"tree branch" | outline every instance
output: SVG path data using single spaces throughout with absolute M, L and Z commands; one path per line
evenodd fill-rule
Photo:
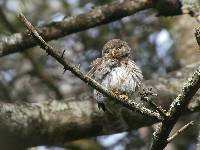
M 125 131 L 130 130 L 136 129 L 143 126 L 147 126 L 157 122 L 156 120 L 131 112 L 125 113 L 123 121 L 118 124 L 113 125 L 113 120 L 112 116 L 110 116 L 98 110 L 96 104 L 92 101 L 95 101 L 88 96 L 84 98 L 85 92 L 82 92 L 79 97 L 74 97 L 73 101 L 69 99 L 62 102 L 60 101 L 51 101 L 35 103 L 19 103 L 15 104 L 0 102 L 0 147 L 3 149 L 7 149 L 6 147 L 10 146 L 13 148 L 18 149 L 17 146 L 21 146 L 28 147 L 42 145 L 53 145 L 62 146 L 67 142 L 83 138 L 90 137 L 107 134 L 117 133 Z M 151 86 L 154 88 L 158 89 L 159 94 L 157 99 L 162 99 L 162 101 L 157 101 L 163 108 L 167 108 L 170 103 L 170 99 L 179 92 L 181 83 L 185 80 L 186 77 L 200 65 L 200 61 L 199 63 L 188 66 L 180 70 L 154 80 L 145 81 L 145 86 Z M 117 128 L 121 124 L 126 124 L 128 128 Z M 200 95 L 199 91 L 194 98 L 199 99 Z
M 168 111 L 168 118 L 164 120 L 158 130 L 157 129 L 153 135 L 153 139 L 151 147 L 151 150 L 163 150 L 168 143 L 167 139 L 170 133 L 176 122 L 177 122 L 181 115 L 186 109 L 193 96 L 194 96 L 200 87 L 200 67 L 199 65 L 197 69 L 194 73 L 190 78 L 188 78 L 183 87 L 181 92 L 180 93 L 170 106 L 170 108 Z M 200 27 L 197 27 L 195 33 L 195 37 L 197 38 L 197 42 L 199 40 L 200 36 Z
M 194 123 L 194 121 L 191 121 L 185 125 L 177 131 L 170 137 L 167 139 L 168 143 L 172 141 L 173 140 L 182 133 L 188 128 L 192 126 Z
M 169 16 L 180 14 L 181 12 L 181 6 L 179 0 L 162 0 L 162 4 L 157 0 L 125 0 L 121 1 L 115 1 L 109 4 L 98 7 L 87 13 L 82 14 L 64 19 L 63 21 L 51 23 L 40 29 L 40 34 L 45 41 L 50 41 L 70 34 L 79 32 L 93 27 L 98 26 L 112 22 L 120 19 L 124 17 L 129 16 L 139 11 L 151 8 L 156 8 L 159 12 L 159 14 L 164 16 L 171 15 Z M 26 33 L 18 33 L 12 35 L 8 37 L 4 37 L 0 43 L 0 57 L 16 52 L 21 52 L 29 48 L 36 46 L 37 42 L 33 38 L 29 37 Z
M 50 55 L 60 63 L 64 68 L 64 73 L 66 69 L 67 70 L 71 71 L 72 73 L 86 83 L 106 96 L 110 97 L 113 101 L 114 100 L 127 108 L 133 111 L 140 113 L 149 117 L 153 119 L 151 120 L 162 120 L 162 118 L 159 114 L 148 109 L 143 106 L 138 105 L 137 103 L 132 100 L 128 100 L 123 98 L 121 98 L 115 94 L 109 91 L 104 87 L 100 84 L 86 75 L 85 75 L 80 71 L 78 67 L 74 66 L 71 64 L 65 61 L 65 60 L 63 57 L 63 53 L 61 54 L 55 53 L 57 52 L 53 47 L 46 43 L 31 24 L 25 17 L 23 14 L 19 14 L 19 17 L 22 22 L 23 22 L 30 32 L 30 36 L 31 34 L 33 37 L 38 43 L 44 51 L 46 51 L 47 54 Z

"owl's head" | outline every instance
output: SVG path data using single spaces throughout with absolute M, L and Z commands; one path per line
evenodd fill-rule
M 102 52 L 102 56 L 104 57 L 113 58 L 121 59 L 122 58 L 129 58 L 131 54 L 131 49 L 128 45 L 127 42 L 123 41 L 119 39 L 113 39 L 109 41 L 104 45 Z

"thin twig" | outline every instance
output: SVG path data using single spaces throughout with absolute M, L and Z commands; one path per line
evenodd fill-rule
M 168 143 L 170 142 L 183 132 L 188 128 L 194 124 L 194 121 L 192 121 L 190 122 L 185 125 L 180 129 L 176 132 L 170 137 L 167 139 Z
M 165 119 L 167 116 L 164 110 L 160 107 L 156 105 L 157 104 L 153 102 L 150 98 L 152 96 L 157 96 L 157 94 L 155 94 L 152 90 L 152 88 L 151 88 L 146 89 L 148 90 L 144 89 L 143 90 L 140 94 L 142 102 L 143 101 L 144 101 L 149 104 L 150 107 L 156 111 Z
M 50 55 L 54 58 L 61 64 L 63 65 L 64 69 L 64 70 L 68 70 L 70 71 L 76 76 L 89 85 L 98 91 L 111 98 L 122 105 L 129 109 L 137 112 L 147 116 L 153 119 L 160 121 L 162 120 L 162 117 L 158 114 L 160 113 L 156 113 L 144 107 L 142 107 L 135 102 L 128 100 L 128 101 L 122 98 L 120 98 L 116 95 L 113 93 L 109 91 L 104 87 L 99 84 L 99 83 L 87 76 L 82 73 L 76 66 L 72 65 L 64 60 L 64 58 L 62 58 L 62 54 L 57 54 L 56 50 L 51 46 L 45 42 L 41 36 L 40 36 L 36 30 L 31 24 L 25 17 L 22 13 L 18 15 L 20 19 L 22 23 L 23 22 L 27 28 L 31 33 L 31 34 L 41 47 L 43 49 Z
M 155 104 L 157 103 L 155 103 L 147 97 L 143 97 L 140 99 L 146 102 L 150 105 L 150 107 L 156 111 L 165 119 L 167 116 L 163 109 L 160 107 Z

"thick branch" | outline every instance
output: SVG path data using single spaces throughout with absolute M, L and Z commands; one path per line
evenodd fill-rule
M 2 144 L 6 144 L 6 146 L 14 146 L 16 150 L 17 148 L 15 147 L 20 145 L 26 147 L 41 145 L 63 145 L 65 142 L 83 138 L 106 134 L 110 134 L 138 128 L 143 126 L 147 126 L 154 123 L 153 120 L 147 117 L 142 117 L 141 115 L 131 112 L 125 112 L 122 120 L 118 124 L 114 124 L 113 120 L 118 119 L 113 117 L 98 110 L 95 102 L 87 96 L 83 99 L 85 93 L 80 93 L 80 97 L 75 98 L 74 101 L 70 101 L 61 102 L 57 101 L 36 103 L 21 103 L 16 104 L 0 103 L 0 144 L 2 149 L 7 149 L 2 147 Z M 180 86 L 188 75 L 195 70 L 200 63 L 198 63 L 186 67 L 176 72 L 170 74 L 164 77 L 159 78 L 154 80 L 145 81 L 145 86 L 151 86 L 158 89 L 158 98 L 163 100 L 157 101 L 162 107 L 166 108 L 169 104 L 171 98 L 175 95 L 181 90 Z M 120 124 L 125 124 L 127 128 L 119 128 Z M 200 92 L 198 92 L 196 99 L 200 99 Z
M 157 0 L 118 0 L 120 1 L 115 1 L 107 5 L 100 6 L 87 13 L 74 16 L 64 19 L 63 21 L 51 23 L 40 29 L 40 33 L 45 40 L 48 41 L 56 39 L 70 34 L 78 32 L 97 26 L 112 22 L 120 19 L 124 17 L 129 16 L 139 11 L 147 9 L 156 7 L 160 14 L 161 15 L 175 15 L 180 14 L 181 10 L 181 6 L 179 0 L 162 0 L 162 4 Z M 7 55 L 16 52 L 21 52 L 28 48 L 36 46 L 37 44 L 34 39 L 30 38 L 26 33 L 17 33 L 9 37 L 5 37 L 0 43 L 0 56 Z M 170 11 L 170 14 L 165 13 Z
M 167 139 L 172 129 L 177 121 L 180 117 L 181 115 L 186 109 L 190 101 L 200 87 L 200 66 L 195 72 L 191 78 L 190 77 L 186 83 L 185 83 L 183 88 L 182 91 L 173 102 L 171 106 L 169 111 L 169 115 L 168 119 L 164 120 L 161 125 L 159 129 L 155 132 L 152 145 L 151 148 L 151 150 L 163 150 L 164 148 L 168 143 Z

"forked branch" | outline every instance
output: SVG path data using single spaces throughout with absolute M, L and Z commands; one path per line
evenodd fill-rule
M 111 98 L 125 107 L 129 109 L 137 112 L 147 116 L 153 119 L 154 120 L 161 121 L 162 119 L 162 118 L 159 113 L 153 112 L 153 111 L 139 105 L 137 103 L 130 100 L 126 100 L 122 98 L 119 97 L 113 93 L 109 91 L 104 87 L 102 86 L 97 82 L 86 75 L 83 74 L 78 67 L 75 66 L 66 61 L 65 60 L 63 57 L 63 52 L 59 54 L 58 53 L 57 54 L 58 50 L 55 50 L 52 46 L 45 42 L 43 38 L 39 35 L 37 31 L 25 17 L 22 13 L 18 15 L 20 19 L 25 25 L 29 31 L 30 33 L 36 41 L 41 47 L 41 48 L 45 50 L 47 54 L 52 56 L 54 58 L 61 64 L 63 65 L 64 69 L 64 71 L 67 70 L 71 71 L 73 74 L 89 85 L 93 88 L 97 90 L 107 96 Z
M 200 87 L 200 65 L 190 78 L 189 77 L 187 81 L 184 85 L 181 92 L 177 97 L 172 103 L 170 106 L 170 108 L 167 113 L 168 115 L 168 117 L 163 121 L 162 122 L 158 130 L 157 129 L 153 135 L 153 139 L 151 147 L 151 150 L 163 150 L 170 140 L 167 140 L 172 129 L 180 117 L 186 109 L 190 101 Z M 200 27 L 197 27 L 195 32 L 195 36 L 197 40 L 197 41 L 199 45 L 200 37 Z

